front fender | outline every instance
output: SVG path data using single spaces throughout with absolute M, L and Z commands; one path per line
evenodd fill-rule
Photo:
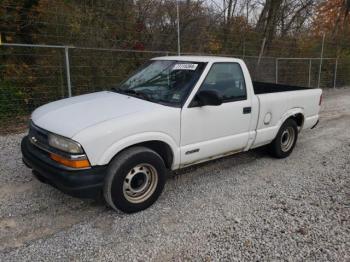
M 122 139 L 111 145 L 104 153 L 99 159 L 97 165 L 105 165 L 109 163 L 115 155 L 116 155 L 124 149 L 137 144 L 150 141 L 160 141 L 168 144 L 171 149 L 173 153 L 173 158 L 172 169 L 178 168 L 180 161 L 180 151 L 178 146 L 174 140 L 168 135 L 164 133 L 158 132 L 145 132 L 147 133 L 136 134 Z

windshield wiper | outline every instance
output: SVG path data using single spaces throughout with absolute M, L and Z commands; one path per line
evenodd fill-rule
M 112 90 L 119 93 L 126 94 L 127 94 L 138 97 L 138 98 L 142 98 L 146 100 L 151 101 L 151 98 L 146 94 L 142 92 L 137 91 L 132 89 L 122 89 L 113 87 Z

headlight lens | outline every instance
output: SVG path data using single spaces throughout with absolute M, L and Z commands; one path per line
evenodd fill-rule
M 62 137 L 62 136 L 51 134 L 49 134 L 48 139 L 49 145 L 55 148 L 63 151 L 66 152 L 74 154 L 83 153 L 83 150 L 79 143 L 76 142 L 70 139 Z

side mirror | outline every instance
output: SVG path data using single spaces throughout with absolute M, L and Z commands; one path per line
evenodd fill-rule
M 190 107 L 199 107 L 208 105 L 211 106 L 218 106 L 222 104 L 222 100 L 219 95 L 217 91 L 213 90 L 202 90 L 197 93 L 194 99 L 190 105 Z

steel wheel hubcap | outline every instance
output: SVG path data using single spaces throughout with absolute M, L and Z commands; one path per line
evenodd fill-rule
M 294 142 L 295 136 L 295 130 L 291 127 L 287 127 L 287 129 L 283 131 L 283 132 L 281 136 L 281 148 L 283 152 L 285 152 L 289 151 L 292 147 Z
M 154 192 L 158 183 L 158 174 L 156 170 L 152 165 L 148 164 L 139 164 L 131 169 L 126 176 L 123 183 L 123 193 L 125 198 L 130 202 L 135 203 L 139 203 L 143 202 L 149 198 Z

